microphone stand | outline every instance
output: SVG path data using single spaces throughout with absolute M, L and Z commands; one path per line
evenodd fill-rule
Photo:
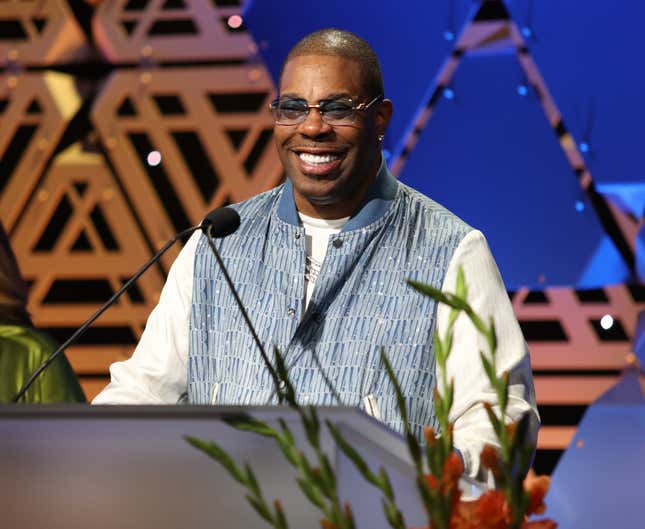
M 103 305 L 80 327 L 43 362 L 33 374 L 27 380 L 12 400 L 13 403 L 17 403 L 30 387 L 36 379 L 62 352 L 67 347 L 77 339 L 84 334 L 88 327 L 99 317 L 145 272 L 178 240 L 188 235 L 201 228 L 202 224 L 187 229 L 177 234 L 170 240 L 140 269 Z M 210 231 L 212 226 L 208 226 Z
M 278 396 L 279 403 L 283 403 L 284 396 L 280 388 L 280 383 L 279 378 L 271 362 L 268 357 L 264 348 L 251 322 L 247 312 L 231 279 L 216 247 L 212 239 L 212 224 L 206 229 L 207 241 L 216 259 L 230 290 L 234 297 L 248 328 L 251 333 L 256 344 L 260 352 L 265 365 L 271 375 L 276 392 Z
M 218 251 L 212 239 L 211 232 L 212 226 L 208 226 L 206 230 L 207 238 L 208 243 L 216 259 L 230 290 L 234 297 L 249 330 L 260 352 L 266 367 L 271 375 L 273 381 L 275 392 L 278 397 L 278 401 L 282 404 L 285 399 L 285 395 L 281 389 L 279 378 L 274 367 L 270 361 L 262 344 L 251 322 L 247 312 L 236 290 Z M 339 394 L 320 365 L 317 356 L 316 361 L 326 384 L 334 397 L 339 404 L 343 404 Z

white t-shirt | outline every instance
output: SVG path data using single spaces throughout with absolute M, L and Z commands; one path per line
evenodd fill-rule
M 305 277 L 305 310 L 310 300 L 327 251 L 330 236 L 339 233 L 350 217 L 348 216 L 343 218 L 330 220 L 311 217 L 303 214 L 299 212 L 298 214 L 305 231 L 306 256 Z

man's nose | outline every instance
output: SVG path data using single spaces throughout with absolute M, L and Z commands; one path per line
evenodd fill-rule
M 332 127 L 322 119 L 322 115 L 318 108 L 310 108 L 308 113 L 303 122 L 299 123 L 299 132 L 305 136 L 314 137 L 326 134 L 332 131 Z

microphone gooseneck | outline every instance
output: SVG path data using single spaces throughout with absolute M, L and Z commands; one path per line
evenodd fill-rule
M 221 237 L 225 235 L 219 235 L 223 230 L 215 230 L 215 224 L 209 221 L 210 215 L 215 215 L 217 210 L 206 216 L 202 225 L 202 229 L 206 235 L 207 241 L 216 259 L 221 271 L 251 334 L 260 352 L 265 365 L 270 374 L 280 403 L 283 402 L 284 397 L 280 389 L 280 382 L 276 370 L 270 361 L 244 306 L 213 241 L 213 237 Z M 236 226 L 231 232 L 238 228 L 240 223 L 240 218 L 236 211 L 227 209 L 236 215 L 228 213 L 221 213 L 226 216 L 221 225 Z
M 274 386 L 274 390 L 281 404 L 284 400 L 284 395 L 281 389 L 279 377 L 262 344 L 234 285 L 212 239 L 228 235 L 236 230 L 240 224 L 240 218 L 236 211 L 228 208 L 222 208 L 207 215 L 202 224 L 202 229 L 206 235 L 208 243 L 215 257 L 230 290 L 253 338 L 261 354 L 264 363 L 271 376 Z M 316 356 L 317 363 L 324 380 L 337 402 L 342 405 L 342 401 L 335 387 L 323 369 Z
M 107 310 L 122 294 L 126 292 L 139 277 L 161 258 L 160 257 L 178 240 L 198 230 L 208 226 L 221 237 L 228 235 L 236 230 L 240 223 L 239 214 L 229 208 L 219 208 L 208 213 L 200 225 L 191 227 L 177 234 L 171 239 L 148 261 L 86 321 L 38 367 L 26 381 L 11 401 L 15 403 L 20 400 L 42 372 L 48 368 L 65 349 L 83 335 L 89 326 Z

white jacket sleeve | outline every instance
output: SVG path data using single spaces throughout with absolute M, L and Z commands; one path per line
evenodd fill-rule
M 462 266 L 468 288 L 468 301 L 476 313 L 487 323 L 491 316 L 494 320 L 498 341 L 496 359 L 498 375 L 508 370 L 510 374 L 509 393 L 506 422 L 516 421 L 526 412 L 530 412 L 532 418 L 530 432 L 531 441 L 535 444 L 539 422 L 528 350 L 498 269 L 483 234 L 474 229 L 462 241 L 454 253 L 444 280 L 443 291 L 455 292 L 458 267 Z M 500 446 L 481 402 L 488 401 L 498 410 L 497 397 L 485 373 L 479 355 L 481 351 L 490 354 L 485 337 L 480 334 L 466 315 L 462 313 L 456 320 L 452 352 L 447 363 L 447 376 L 455 380 L 455 396 L 450 418 L 454 423 L 454 441 L 464 460 L 465 473 L 472 481 L 491 483 L 491 477 L 480 469 L 479 455 L 485 444 Z M 437 316 L 437 328 L 441 338 L 445 336 L 450 308 L 440 303 Z
M 187 387 L 187 371 L 189 322 L 192 298 L 194 255 L 201 232 L 196 232 L 188 241 L 171 267 L 158 304 L 150 314 L 140 341 L 130 359 L 112 364 L 110 368 L 111 382 L 102 392 L 95 397 L 92 404 L 175 404 L 186 395 Z

